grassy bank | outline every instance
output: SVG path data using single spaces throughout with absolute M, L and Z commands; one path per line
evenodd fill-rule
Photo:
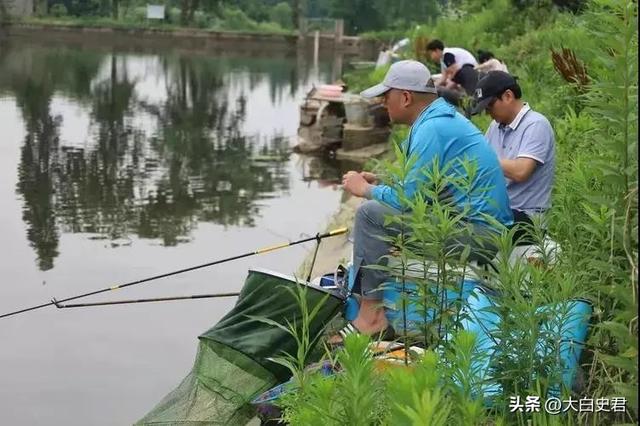
M 450 46 L 491 49 L 520 80 L 526 102 L 550 120 L 556 133 L 556 173 L 552 208 L 548 215 L 548 234 L 562 246 L 555 262 L 541 269 L 532 264 L 519 268 L 502 265 L 493 277 L 502 294 L 502 323 L 499 329 L 503 350 L 490 371 L 499 377 L 500 390 L 493 397 L 493 408 L 486 411 L 473 367 L 479 356 L 473 335 L 457 331 L 449 341 L 436 336 L 425 341 L 428 351 L 418 358 L 413 369 L 378 373 L 360 338 L 353 338 L 339 357 L 345 373 L 330 381 L 311 374 L 284 403 L 285 417 L 293 424 L 315 425 L 352 424 L 492 424 L 631 424 L 637 422 L 638 293 L 637 272 L 638 247 L 637 184 L 637 3 L 623 0 L 594 0 L 579 14 L 563 12 L 552 6 L 528 8 L 505 0 L 492 0 L 479 9 L 468 6 L 456 17 L 439 20 L 435 26 L 425 27 L 411 36 L 415 47 L 430 38 L 441 38 Z M 556 306 L 575 298 L 587 299 L 593 306 L 591 324 L 580 362 L 583 379 L 579 388 L 563 389 L 560 400 L 624 401 L 623 409 L 567 409 L 558 415 L 540 410 L 512 412 L 507 405 L 511 398 L 539 395 L 543 404 L 556 374 L 557 359 L 539 355 L 541 306 Z M 357 72 L 345 77 L 353 92 L 382 80 L 384 69 L 372 72 Z M 415 234 L 435 231 L 425 217 L 433 217 L 436 206 L 423 216 L 406 219 Z M 483 116 L 473 118 L 478 127 L 485 131 L 490 118 Z M 424 61 L 423 53 L 415 49 L 411 55 Z M 394 130 L 395 137 L 402 138 L 407 129 Z

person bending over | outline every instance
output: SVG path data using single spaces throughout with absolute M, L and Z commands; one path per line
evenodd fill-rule
M 440 64 L 442 76 L 437 85 L 450 90 L 457 90 L 461 88 L 465 91 L 467 95 L 472 96 L 478 79 L 478 74 L 474 67 L 478 65 L 476 58 L 468 51 L 462 48 L 454 47 L 445 47 L 443 42 L 437 39 L 429 42 L 426 47 L 428 55 L 432 61 Z
M 484 50 L 478 50 L 478 65 L 475 66 L 475 68 L 480 74 L 480 78 L 486 74 L 491 71 L 499 71 L 508 72 L 506 64 L 500 60 L 496 58 L 492 52 Z

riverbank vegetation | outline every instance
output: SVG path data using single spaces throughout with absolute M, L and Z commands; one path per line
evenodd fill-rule
M 592 0 L 588 4 L 544 2 L 531 6 L 519 1 L 491 0 L 462 3 L 452 14 L 410 33 L 413 49 L 407 56 L 425 61 L 424 42 L 435 37 L 444 40 L 447 45 L 492 50 L 520 80 L 526 102 L 550 119 L 556 133 L 556 174 L 552 208 L 547 217 L 547 233 L 560 247 L 553 257 L 546 253 L 538 264 L 510 265 L 506 260 L 512 248 L 508 234 L 496 242 L 500 248 L 495 270 L 487 272 L 489 281 L 501 294 L 499 307 L 487 310 L 501 318 L 496 333 L 499 343 L 490 367 L 483 367 L 487 355 L 476 336 L 461 330 L 464 318 L 425 302 L 423 307 L 438 311 L 431 324 L 451 324 L 446 334 L 427 327 L 419 340 L 410 341 L 404 336 L 405 347 L 417 341 L 428 349 L 411 367 L 379 369 L 366 347 L 367 339 L 361 336 L 349 337 L 336 357 L 343 371 L 329 380 L 315 373 L 297 374 L 300 387 L 282 400 L 284 419 L 293 424 L 317 425 L 360 424 L 467 425 L 488 424 L 548 425 L 555 424 L 636 424 L 638 415 L 638 297 L 637 266 L 638 259 L 637 64 L 637 2 L 626 0 Z M 561 310 L 569 301 L 586 300 L 594 307 L 577 377 L 572 389 L 555 387 L 563 370 L 557 358 L 561 336 L 540 325 L 561 317 Z M 413 243 L 430 240 L 436 254 L 437 274 L 421 281 L 447 288 L 446 270 L 455 270 L 439 244 L 452 229 L 446 206 L 435 203 L 427 208 L 420 199 L 411 206 L 420 213 L 403 218 Z M 385 69 L 345 76 L 350 88 L 356 91 L 382 79 Z M 404 283 L 408 258 L 428 263 L 400 238 L 396 243 L 402 271 L 391 271 Z M 531 396 L 539 396 L 540 406 L 530 404 L 528 410 L 513 408 L 515 397 L 524 402 Z M 556 395 L 562 403 L 560 414 L 544 408 L 545 400 Z M 398 179 L 404 170 L 382 163 L 378 171 Z M 482 116 L 473 119 L 485 131 L 490 118 Z M 538 244 L 544 249 L 540 223 L 536 230 Z M 401 140 L 406 128 L 394 133 Z M 489 393 L 487 384 L 498 384 Z M 438 218 L 438 225 L 424 220 Z
M 434 22 L 439 13 L 438 0 L 429 0 L 416 3 L 403 0 L 394 1 L 328 0 L 233 0 L 210 1 L 190 0 L 159 0 L 151 2 L 143 2 L 139 0 L 35 0 L 34 17 L 22 18 L 27 22 L 56 25 L 125 28 L 158 28 L 171 29 L 188 27 L 218 31 L 243 31 L 276 33 L 307 32 L 317 30 L 332 32 L 335 27 L 334 19 L 343 19 L 345 33 L 352 35 L 366 33 L 371 37 L 380 40 L 396 40 L 415 24 L 421 22 Z M 165 7 L 165 19 L 147 19 L 147 4 L 161 5 Z M 2 7 L 4 3 L 0 0 L 0 18 L 7 19 Z
M 250 7 L 242 2 L 230 2 L 225 6 L 199 6 L 197 2 L 180 2 L 162 1 L 154 3 L 165 7 L 164 19 L 147 19 L 147 2 L 132 1 L 120 2 L 114 0 L 110 2 L 90 1 L 85 2 L 61 1 L 52 3 L 47 7 L 42 7 L 35 16 L 20 19 L 21 22 L 48 25 L 91 27 L 156 29 L 173 30 L 191 28 L 213 31 L 247 32 L 285 34 L 294 32 L 291 6 L 286 2 Z
M 37 1 L 34 16 L 19 20 L 29 23 L 74 26 L 122 28 L 160 28 L 168 30 L 182 28 L 195 28 L 216 31 L 232 31 L 278 33 L 291 33 L 297 26 L 298 19 L 290 0 L 268 0 L 264 1 L 242 0 L 211 2 L 201 2 L 197 0 L 161 0 L 149 3 L 136 0 L 89 0 L 85 1 L 63 0 Z M 164 6 L 164 19 L 147 19 L 147 4 Z

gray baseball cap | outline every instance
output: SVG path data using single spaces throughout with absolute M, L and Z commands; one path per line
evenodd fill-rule
M 386 92 L 391 89 L 398 89 L 410 91 L 437 94 L 435 86 L 431 78 L 430 70 L 423 64 L 414 60 L 403 60 L 392 64 L 387 73 L 382 83 L 376 85 L 361 92 L 360 95 L 365 98 L 371 98 L 383 95 Z

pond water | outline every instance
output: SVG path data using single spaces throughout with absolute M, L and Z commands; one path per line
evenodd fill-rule
M 113 285 L 238 254 L 280 242 L 299 239 L 324 230 L 342 195 L 337 184 L 344 168 L 335 163 L 291 154 L 299 119 L 298 105 L 313 83 L 326 83 L 337 76 L 334 62 L 321 60 L 315 67 L 305 52 L 226 49 L 203 51 L 167 48 L 59 42 L 44 37 L 40 41 L 17 38 L 0 38 L 0 313 Z M 0 320 L 0 423 L 7 425 L 129 425 L 151 409 L 191 368 L 199 334 L 218 321 L 236 301 L 231 298 L 60 310 L 52 307 Z M 236 291 L 241 288 L 249 267 L 263 267 L 292 275 L 314 246 L 310 244 L 275 251 L 84 300 L 94 301 Z

